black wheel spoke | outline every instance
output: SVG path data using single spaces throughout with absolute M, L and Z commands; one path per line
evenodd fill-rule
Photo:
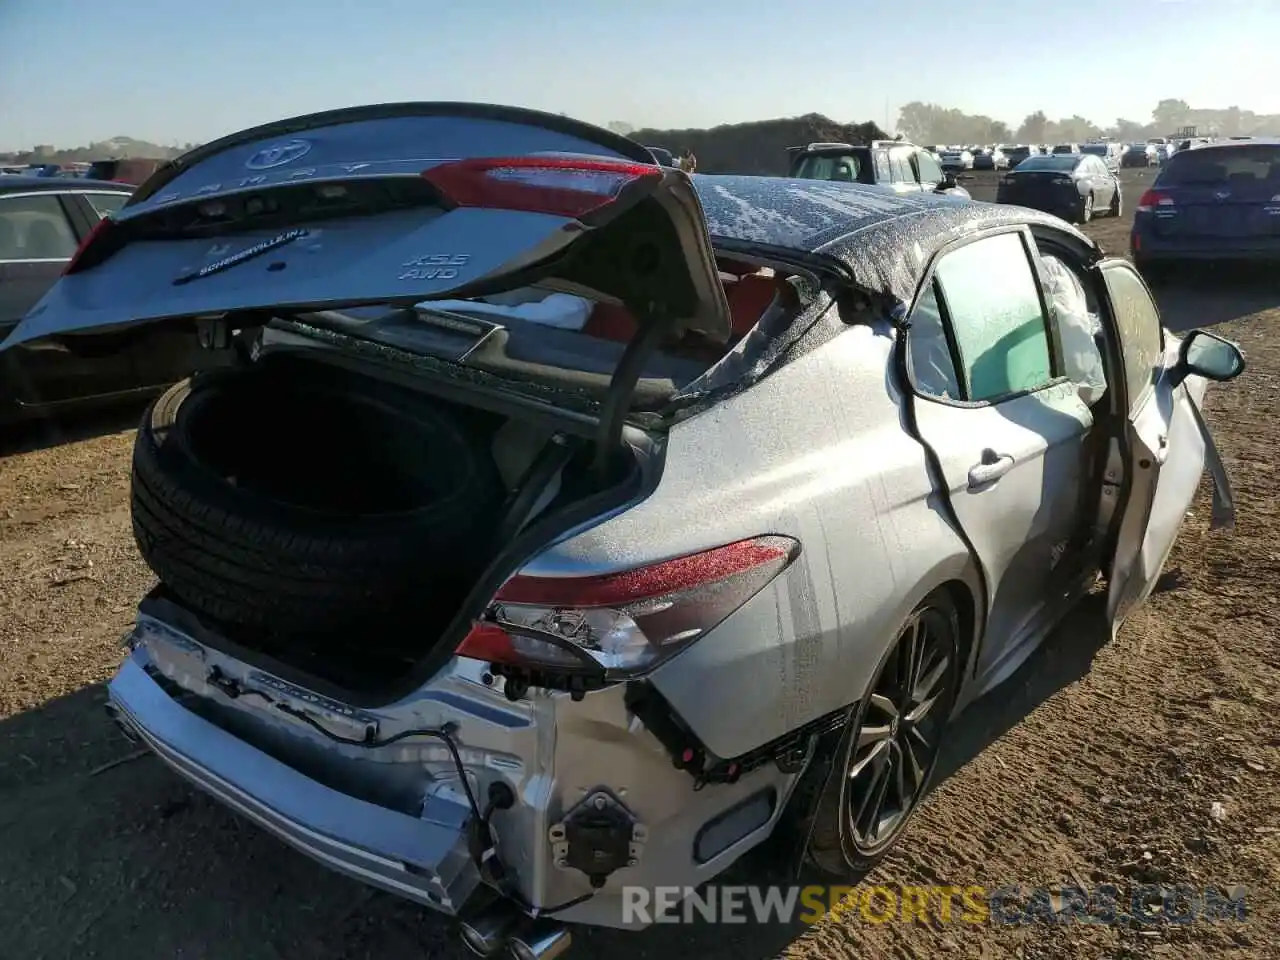
M 870 750 L 860 757 L 850 766 L 848 776 L 850 780 L 856 779 L 865 771 L 868 766 L 875 766 L 877 776 L 883 759 L 887 756 L 889 741 L 887 737 L 874 743 Z
M 943 693 L 943 683 L 950 665 L 949 658 L 944 656 L 930 671 L 913 692 L 912 703 L 904 718 L 911 727 L 919 725 L 928 715 Z
M 887 741 L 891 736 L 891 726 L 864 726 L 859 729 L 856 747 L 858 752 L 881 741 Z
M 891 721 L 899 716 L 900 712 L 897 704 L 891 699 L 881 694 L 873 694 L 870 698 L 870 702 L 869 706 L 884 714 L 885 718 Z
M 944 654 L 937 658 L 936 662 L 926 672 L 922 670 L 923 675 L 918 678 L 912 689 L 912 697 L 913 703 L 918 704 L 929 698 L 935 698 L 939 692 L 949 666 L 949 658 Z
M 892 763 L 886 750 L 886 760 L 877 773 L 874 781 L 864 801 L 862 811 L 864 815 L 858 818 L 858 823 L 865 823 L 863 830 L 870 840 L 874 841 L 879 834 L 884 803 L 892 776 Z
M 894 783 L 897 802 L 899 811 L 904 811 L 909 807 L 914 791 L 909 788 L 908 779 L 909 772 L 905 760 L 905 751 L 895 743 L 893 750 L 893 757 L 892 764 L 894 775 Z
M 915 741 L 923 751 L 927 752 L 932 750 L 932 745 L 928 737 L 918 725 L 913 725 L 908 732 L 908 739 Z
M 922 630 L 919 620 L 914 620 L 906 630 L 900 642 L 899 668 L 897 702 L 905 709 L 909 702 L 910 693 L 915 684 L 923 643 Z
M 924 770 L 917 755 L 916 748 L 912 742 L 912 737 L 903 739 L 902 750 L 904 761 L 903 766 L 909 769 L 914 791 L 918 790 L 922 784 L 924 777 Z

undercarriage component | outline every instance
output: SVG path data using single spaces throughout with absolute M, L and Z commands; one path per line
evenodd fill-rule
M 570 810 L 560 822 L 551 826 L 549 830 L 555 865 L 562 869 L 576 869 L 587 875 L 593 887 L 602 887 L 609 875 L 621 868 L 635 865 L 642 855 L 647 836 L 647 830 L 611 792 L 600 787 Z

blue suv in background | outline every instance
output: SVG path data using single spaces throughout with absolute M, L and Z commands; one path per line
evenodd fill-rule
M 1192 261 L 1280 261 L 1280 138 L 1254 138 L 1246 140 L 1216 142 L 1173 154 L 1138 203 L 1131 233 L 1131 252 L 1135 264 L 1149 276 L 1178 263 Z

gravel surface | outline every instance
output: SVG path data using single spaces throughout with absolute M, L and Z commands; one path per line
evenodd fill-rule
M 1280 283 L 1207 275 L 1158 292 L 1170 327 L 1210 326 L 1243 344 L 1250 369 L 1236 384 L 1212 387 L 1206 406 L 1238 497 L 1236 531 L 1209 533 L 1206 490 L 1188 518 L 1157 595 L 1110 641 L 1096 602 L 1088 601 L 1014 678 L 972 708 L 953 730 L 938 784 L 898 849 L 867 882 L 968 886 L 1169 883 L 1249 887 L 1249 921 L 1139 927 L 1070 924 L 992 925 L 869 923 L 856 913 L 803 929 L 659 927 L 638 935 L 586 931 L 572 954 L 627 958 L 894 957 L 1277 957 L 1280 938 L 1280 653 L 1277 648 L 1280 510 L 1274 496 L 1275 451 L 1280 444 L 1280 348 L 1270 334 L 1280 319 Z M 103 715 L 104 683 L 119 663 L 134 604 L 151 581 L 129 534 L 127 488 L 134 410 L 124 415 L 20 433 L 0 443 L 0 773 L 0 958 L 120 957 L 332 960 L 466 955 L 436 916 L 323 870 L 191 790 L 150 757 L 105 767 L 133 752 Z M 1098 220 L 1088 229 L 1115 253 L 1127 249 L 1127 223 Z M 1129 211 L 1150 175 L 1126 173 Z M 991 197 L 990 176 L 972 182 L 976 199 Z

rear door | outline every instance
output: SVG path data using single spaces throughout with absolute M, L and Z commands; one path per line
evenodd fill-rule
M 632 307 L 634 315 L 660 319 L 671 333 L 692 330 L 724 342 L 732 329 L 700 202 L 687 174 L 659 166 L 643 146 L 598 128 L 540 112 L 473 104 L 419 103 L 381 105 L 323 113 L 246 130 L 194 150 L 155 174 L 114 217 L 106 218 L 59 283 L 33 308 L 3 346 L 79 332 L 111 330 L 159 320 L 258 309 L 305 312 L 481 295 L 541 282 L 594 291 Z
M 1196 492 L 1213 442 L 1198 410 L 1208 382 L 1196 376 L 1175 384 L 1172 373 L 1177 363 L 1180 341 L 1162 329 L 1158 310 L 1145 283 L 1129 263 L 1119 259 L 1103 261 L 1095 268 L 1107 290 L 1124 370 L 1122 388 L 1129 412 L 1125 461 L 1128 489 L 1119 511 L 1116 548 L 1109 573 L 1108 612 L 1114 630 L 1152 592 Z
M 917 298 L 906 339 L 916 422 L 921 438 L 936 457 L 954 517 L 972 546 L 987 585 L 987 643 L 979 655 L 979 671 L 993 665 L 1012 649 L 1044 608 L 1057 597 L 1068 572 L 1060 565 L 1081 519 L 1081 485 L 1085 460 L 1083 443 L 1093 421 L 1077 390 L 1063 375 L 1026 235 L 1019 230 L 983 237 L 944 252 L 934 266 L 933 280 Z

